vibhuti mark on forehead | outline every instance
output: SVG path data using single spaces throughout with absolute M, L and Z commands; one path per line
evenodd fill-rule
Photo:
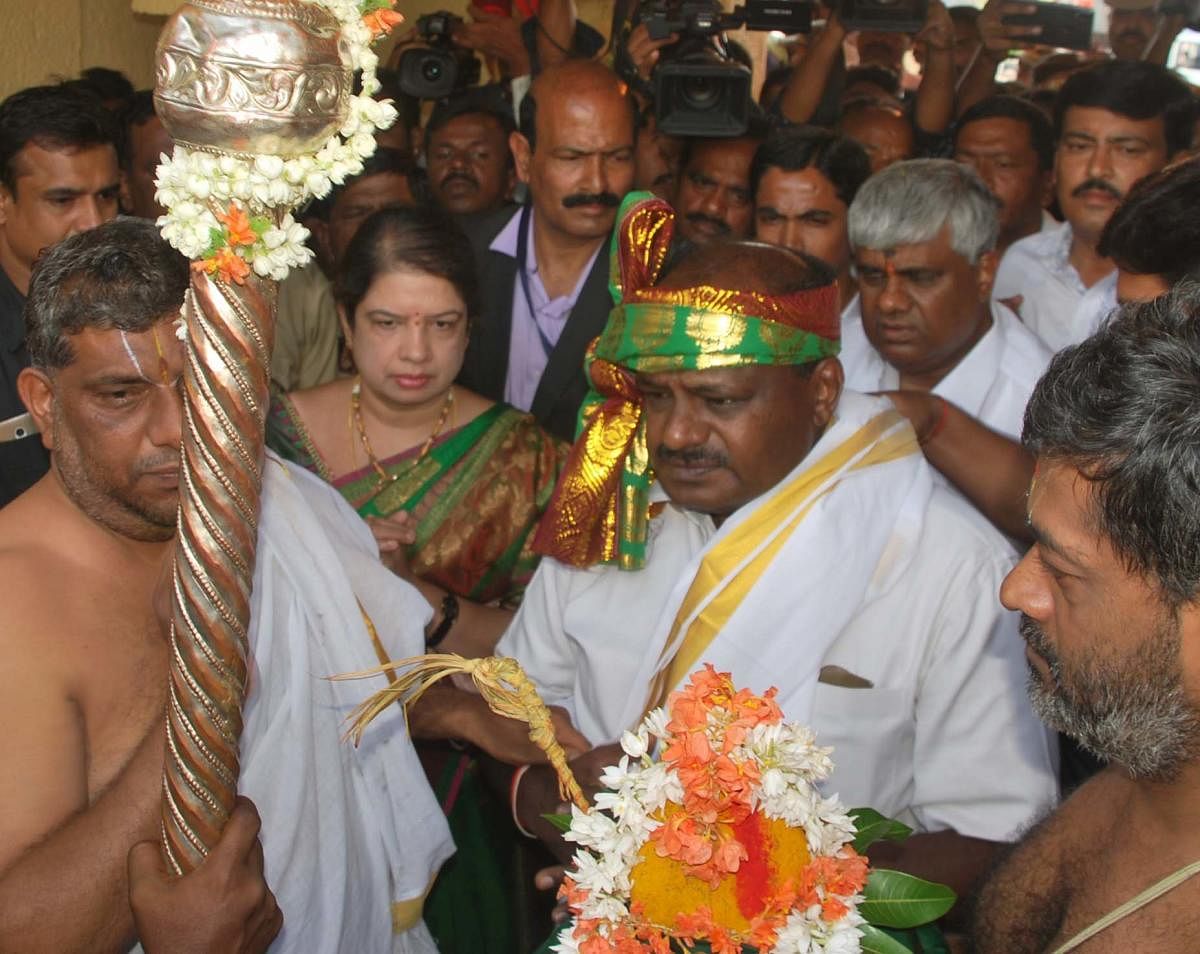
M 118 331 L 126 355 L 140 378 L 150 384 L 163 387 L 173 387 L 178 379 L 172 380 L 165 352 L 159 337 L 158 325 L 151 327 L 150 332 L 158 359 L 159 382 L 156 382 L 149 377 L 130 342 L 127 332 L 123 330 Z

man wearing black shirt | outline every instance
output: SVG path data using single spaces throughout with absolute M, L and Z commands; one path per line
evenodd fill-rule
M 23 308 L 33 262 L 44 249 L 71 234 L 97 226 L 117 215 L 119 171 L 114 123 L 97 99 L 59 85 L 24 89 L 0 103 L 0 423 L 26 413 L 16 390 L 16 375 L 28 365 Z M 0 506 L 4 506 L 46 473 L 49 459 L 38 435 L 8 439 L 0 428 Z

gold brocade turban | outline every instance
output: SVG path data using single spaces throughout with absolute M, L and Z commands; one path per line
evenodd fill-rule
M 652 478 L 641 399 L 632 372 L 654 373 L 756 365 L 798 365 L 837 355 L 841 332 L 834 284 L 775 297 L 751 290 L 733 290 L 704 285 L 670 290 L 653 287 L 663 269 L 674 233 L 675 213 L 667 203 L 644 192 L 628 195 L 620 210 L 611 258 L 610 291 L 616 304 L 604 330 L 588 350 L 584 365 L 592 388 L 580 410 L 579 433 L 534 541 L 536 551 L 576 567 L 615 562 L 623 570 L 643 567 L 649 511 L 648 494 Z

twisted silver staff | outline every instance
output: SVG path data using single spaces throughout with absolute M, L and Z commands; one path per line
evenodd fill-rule
M 268 368 L 274 333 L 276 284 L 252 277 L 239 287 L 194 272 L 184 312 L 187 333 L 181 497 L 174 570 L 174 595 L 162 836 L 168 862 L 178 874 L 196 867 L 216 841 L 233 806 L 239 771 L 239 743 L 247 675 L 248 631 L 262 473 L 265 418 L 269 396 Z

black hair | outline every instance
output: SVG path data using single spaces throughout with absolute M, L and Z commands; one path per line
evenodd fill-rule
M 1152 63 L 1137 61 L 1109 60 L 1080 69 L 1068 78 L 1059 92 L 1055 107 L 1054 124 L 1056 138 L 1062 137 L 1065 114 L 1072 107 L 1101 108 L 1134 120 L 1163 119 L 1168 157 L 1190 146 L 1196 109 L 1192 92 L 1185 82 L 1166 68 Z
M 107 101 L 124 101 L 133 95 L 135 88 L 132 82 L 120 71 L 105 67 L 95 66 L 81 70 L 80 78 L 101 99 Z
M 13 94 L 0 103 L 0 182 L 15 194 L 18 175 L 16 159 L 21 150 L 31 143 L 48 150 L 74 150 L 111 144 L 116 150 L 119 137 L 114 119 L 95 97 L 63 85 L 64 84 L 29 87 Z
M 1037 155 L 1039 171 L 1050 171 L 1054 166 L 1054 128 L 1045 113 L 1029 100 L 1009 95 L 995 95 L 980 100 L 964 111 L 954 125 L 954 142 L 969 123 L 982 120 L 999 118 L 1010 119 L 1024 124 L 1028 130 L 1031 145 Z
M 516 129 L 512 107 L 501 88 L 491 85 L 461 91 L 436 102 L 425 127 L 425 143 L 427 148 L 431 136 L 453 119 L 470 114 L 482 114 L 495 119 L 506 137 Z
M 900 77 L 895 71 L 882 66 L 874 65 L 861 65 L 847 69 L 844 76 L 843 89 L 848 89 L 858 83 L 868 83 L 884 90 L 891 96 L 898 97 L 901 91 Z
M 1132 187 L 1106 224 L 1099 241 L 1098 250 L 1101 255 L 1114 260 L 1119 268 L 1132 273 L 1161 275 L 1171 285 L 1200 268 L 1200 220 L 1195 213 L 1200 201 L 1200 161 L 1192 159 L 1145 177 Z
M 353 323 L 356 310 L 372 284 L 380 275 L 397 270 L 412 270 L 437 276 L 451 283 L 466 304 L 468 317 L 477 313 L 479 305 L 475 260 L 471 245 L 463 231 L 451 217 L 438 209 L 426 207 L 389 207 L 375 212 L 365 220 L 355 233 L 343 257 L 334 285 L 334 298 L 345 310 L 348 322 Z
M 751 165 L 750 178 L 751 189 L 756 198 L 761 177 L 772 167 L 793 172 L 813 167 L 830 181 L 839 199 L 848 207 L 853 201 L 858 190 L 871 174 L 870 161 L 865 149 L 858 143 L 848 138 L 818 127 L 806 126 L 787 126 L 774 130 L 756 151 Z
M 127 168 L 132 159 L 133 129 L 145 123 L 156 115 L 152 89 L 137 90 L 126 100 L 124 105 L 117 115 L 121 136 L 118 150 L 122 166 Z
M 1097 528 L 1130 570 L 1156 581 L 1166 607 L 1173 609 L 1196 598 L 1200 580 L 1200 286 L 1186 282 L 1151 302 L 1126 304 L 1092 337 L 1057 354 L 1035 389 L 1025 412 L 1023 443 L 1039 459 L 1075 467 L 1092 486 L 1091 515 Z
M 189 262 L 163 239 L 154 223 L 134 217 L 121 216 L 97 227 L 68 237 L 50 248 L 34 265 L 24 312 L 27 329 L 27 343 L 33 366 L 47 370 L 67 367 L 75 358 L 68 338 L 88 328 L 116 329 L 137 334 L 180 310 L 189 279 Z

